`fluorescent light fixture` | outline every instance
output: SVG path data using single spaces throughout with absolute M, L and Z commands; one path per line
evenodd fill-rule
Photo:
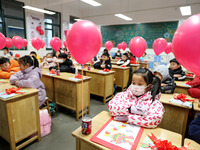
M 95 7 L 98 6 L 99 6 L 103 5 L 93 0 L 81 0 L 81 1 L 91 5 Z
M 76 21 L 82 21 L 82 19 L 73 19 Z
M 35 11 L 43 13 L 49 14 L 52 15 L 57 13 L 50 11 L 38 8 L 29 6 L 23 6 L 23 8 Z
M 180 7 L 180 9 L 182 16 L 186 16 L 191 15 L 191 6 L 182 6 L 184 7 Z
M 10 26 L 8 26 L 8 28 L 12 28 L 21 29 L 25 29 L 22 27 Z
M 134 20 L 133 19 L 129 17 L 122 14 L 115 14 L 115 16 L 128 21 Z

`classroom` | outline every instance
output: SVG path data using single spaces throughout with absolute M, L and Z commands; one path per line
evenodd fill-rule
M 200 0 L 94 0 L 0 0 L 0 137 L 0 150 L 98 150 L 102 149 L 125 150 L 150 150 L 154 149 L 161 150 L 200 150 L 200 48 Z

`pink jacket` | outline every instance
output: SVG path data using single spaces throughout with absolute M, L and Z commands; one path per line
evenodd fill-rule
M 133 124 L 144 127 L 149 128 L 154 128 L 158 126 L 162 119 L 165 111 L 163 106 L 161 102 L 159 101 L 161 94 L 158 94 L 155 98 L 154 102 L 152 104 L 152 99 L 151 92 L 149 91 L 139 98 L 135 97 L 129 89 L 127 89 L 127 91 L 119 93 L 109 102 L 108 107 L 111 115 L 113 116 L 124 115 L 128 115 L 128 123 Z M 148 112 L 147 116 L 145 116 L 134 114 L 129 113 L 129 112 L 128 108 L 131 106 L 136 106 L 137 104 L 141 104 L 142 102 L 144 106 L 145 105 Z
M 53 58 L 52 62 L 48 62 L 46 59 L 46 57 L 43 62 L 39 64 L 40 68 L 48 68 L 56 66 L 56 63 L 57 59 Z

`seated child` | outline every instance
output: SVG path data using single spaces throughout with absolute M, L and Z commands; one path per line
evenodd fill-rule
M 41 63 L 40 64 L 40 68 L 49 68 L 55 66 L 56 66 L 56 62 L 54 62 L 53 57 L 51 53 L 48 53 L 45 58 L 43 62 Z
M 8 51 L 10 50 L 6 47 L 4 47 L 3 50 L 4 56 L 3 57 L 10 59 L 14 59 L 12 57 L 13 53 Z
M 164 93 L 170 94 L 174 93 L 174 91 L 176 87 L 176 83 L 175 83 L 173 78 L 170 76 L 169 75 L 169 71 L 167 67 L 168 66 L 162 65 L 157 66 L 154 70 L 154 72 L 155 76 L 159 77 L 161 81 L 161 92 Z
M 115 52 L 115 55 L 111 58 L 114 59 L 120 59 L 122 55 L 121 54 L 120 50 L 118 50 L 116 54 Z
M 59 68 L 58 65 L 54 66 L 55 67 L 50 67 L 49 70 L 54 69 L 56 72 L 56 70 L 60 70 L 60 72 L 64 72 L 75 73 L 75 69 L 73 68 L 72 67 L 73 64 L 71 60 L 69 59 L 68 58 L 67 54 L 63 53 L 60 53 L 58 56 L 58 58 Z
M 38 61 L 40 64 L 42 62 L 40 56 L 36 54 L 36 52 L 35 51 L 31 51 L 30 54 L 30 55 L 35 57 Z
M 195 141 L 200 144 L 200 113 L 198 113 L 196 118 L 190 123 L 189 128 L 189 138 Z
M 112 67 L 109 55 L 108 53 L 103 53 L 101 57 L 100 61 L 96 62 L 93 67 L 96 69 L 107 69 L 111 70 Z
M 147 60 L 147 53 L 146 52 L 142 55 L 143 56 L 139 58 L 139 61 L 142 62 Z
M 135 57 L 131 52 L 127 51 L 128 56 L 130 60 L 130 64 L 136 64 L 136 58 Z
M 141 68 L 133 72 L 131 84 L 125 92 L 118 93 L 109 103 L 108 105 L 109 111 L 112 116 L 114 116 L 114 120 L 121 121 L 125 121 L 128 123 L 148 128 L 154 128 L 158 126 L 162 119 L 164 114 L 164 108 L 162 104 L 159 100 L 161 95 L 160 92 L 160 86 L 161 82 L 159 78 L 155 76 L 155 78 L 153 75 L 151 71 L 145 68 Z
M 174 58 L 175 59 L 170 60 L 170 62 L 169 73 L 172 78 L 175 78 L 175 80 L 180 81 L 184 81 L 186 77 L 186 75 L 184 71 L 182 70 L 181 66 L 178 61 Z
M 188 81 L 186 84 L 190 85 L 192 87 L 188 90 L 188 94 L 192 97 L 196 98 L 200 98 L 200 77 L 196 76 L 195 77 L 192 81 Z
M 42 74 L 40 68 L 38 68 L 39 66 L 37 59 L 33 56 L 24 56 L 19 59 L 19 61 L 20 71 L 17 73 L 13 75 L 11 75 L 10 79 L 10 83 L 19 87 L 35 88 L 39 90 L 39 106 L 43 106 L 41 105 L 45 102 L 46 94 L 46 93 L 44 85 L 40 79 L 42 76 Z
M 103 53 L 109 53 L 107 49 L 104 49 Z
M 130 66 L 130 61 L 128 57 L 128 55 L 129 54 L 125 53 L 122 55 L 122 59 L 117 62 L 117 65 L 122 66 Z
M 9 79 L 11 75 L 17 73 L 19 71 L 20 71 L 18 62 L 15 60 L 9 60 L 8 58 L 0 57 L 0 69 L 1 67 L 0 74 L 0 78 L 7 79 Z

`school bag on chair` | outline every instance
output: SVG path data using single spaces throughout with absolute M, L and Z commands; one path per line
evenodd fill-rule
M 49 134 L 51 130 L 51 125 L 52 121 L 47 109 L 43 109 L 45 110 L 40 110 L 40 123 L 41 133 L 41 137 L 43 137 Z

